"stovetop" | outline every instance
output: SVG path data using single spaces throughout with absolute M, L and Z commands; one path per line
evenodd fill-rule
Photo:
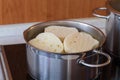
M 27 67 L 26 56 L 26 45 L 24 44 L 18 44 L 16 45 L 7 45 L 3 46 L 4 48 L 5 53 L 8 63 L 10 70 L 13 80 L 33 80 L 29 75 L 27 71 Z M 99 77 L 94 80 L 120 80 L 120 60 L 118 59 L 112 58 L 112 60 L 110 64 L 106 66 L 101 69 L 101 73 Z

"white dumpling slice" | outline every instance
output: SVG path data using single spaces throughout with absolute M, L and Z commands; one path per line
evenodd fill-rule
M 52 33 L 47 32 L 43 33 L 40 33 L 40 34 L 36 36 L 37 37 L 29 41 L 30 44 L 35 46 L 36 48 L 46 51 L 58 53 L 62 53 L 63 51 L 63 44 L 59 38 L 55 35 Z
M 64 41 L 64 48 L 66 53 L 71 53 L 82 52 L 86 51 L 91 50 L 94 48 L 98 47 L 99 45 L 99 41 L 93 38 L 90 34 L 83 32 L 77 32 L 72 34 L 71 34 L 66 37 Z
M 45 32 L 49 32 L 53 33 L 58 37 L 62 40 L 60 41 L 64 41 L 64 38 L 68 35 L 72 33 L 78 32 L 78 29 L 76 28 L 71 27 L 59 26 L 49 26 L 45 28 Z

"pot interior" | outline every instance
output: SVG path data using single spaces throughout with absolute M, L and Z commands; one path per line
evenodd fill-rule
M 48 21 L 50 22 L 39 23 L 35 25 L 31 26 L 31 27 L 24 31 L 24 38 L 27 43 L 28 43 L 28 41 L 34 38 L 40 33 L 44 32 L 44 28 L 51 25 L 55 25 L 69 27 L 74 27 L 78 29 L 79 31 L 83 31 L 90 34 L 91 35 L 100 42 L 99 46 L 97 48 L 102 46 L 105 40 L 105 36 L 103 32 L 99 29 L 91 25 L 84 23 L 73 21 Z
M 120 0 L 110 0 L 109 3 L 109 5 L 113 8 L 118 11 L 120 11 Z

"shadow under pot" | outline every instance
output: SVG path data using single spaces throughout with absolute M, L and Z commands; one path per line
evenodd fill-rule
M 48 21 L 50 22 L 39 23 L 35 25 L 31 26 L 31 27 L 24 31 L 24 38 L 27 44 L 26 43 L 27 54 L 28 72 L 31 77 L 38 80 L 91 80 L 95 79 L 99 75 L 99 71 L 98 69 L 103 67 L 109 64 L 111 60 L 110 56 L 108 54 L 104 53 L 101 51 L 100 50 L 105 40 L 105 36 L 102 31 L 95 27 L 91 25 L 89 25 L 85 23 L 78 22 L 72 21 Z M 45 27 L 49 26 L 52 25 L 63 26 L 70 27 L 74 27 L 78 29 L 79 31 L 83 31 L 88 33 L 94 37 L 94 38 L 98 40 L 100 44 L 99 45 L 97 48 L 87 51 L 78 53 L 69 53 L 65 54 L 59 53 L 55 53 L 41 50 L 35 47 L 28 43 L 28 41 L 34 38 L 40 33 L 44 32 Z M 101 60 L 101 57 L 104 57 L 104 60 Z

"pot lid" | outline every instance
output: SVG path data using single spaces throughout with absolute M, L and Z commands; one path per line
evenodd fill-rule
M 109 4 L 111 7 L 112 8 L 115 10 L 120 12 L 120 0 L 108 0 L 109 2 Z

